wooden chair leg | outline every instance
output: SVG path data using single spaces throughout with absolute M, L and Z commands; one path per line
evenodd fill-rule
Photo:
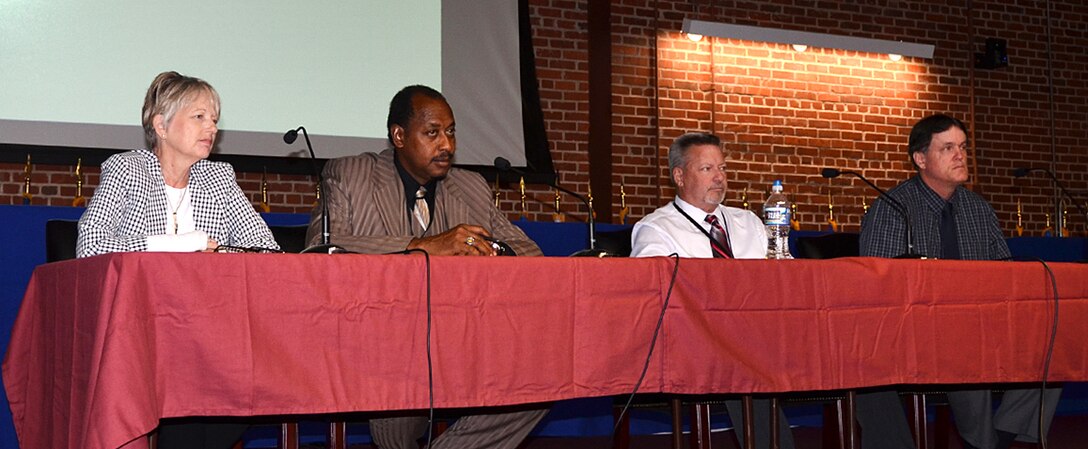
M 823 447 L 827 448 L 850 449 L 857 449 L 859 445 L 857 426 L 855 419 L 856 401 L 856 393 L 851 391 L 846 393 L 845 397 L 834 401 L 834 403 L 825 404 L 823 415 L 823 434 L 822 439 Z
M 675 398 L 670 400 L 672 417 L 672 427 L 673 431 L 672 436 L 672 445 L 673 449 L 683 449 L 683 428 L 682 405 L 682 400 Z
M 910 395 L 911 419 L 911 426 L 917 449 L 927 449 L 929 438 L 929 432 L 927 419 L 926 415 L 927 401 L 926 395 L 916 393 Z
M 708 404 L 693 404 L 691 435 L 692 445 L 693 449 L 711 449 L 710 414 L 710 408 Z
M 846 421 L 846 449 L 859 449 L 863 446 L 861 439 L 857 437 L 857 391 L 851 390 L 846 392 L 846 411 L 850 416 L 850 420 Z
M 842 426 L 841 409 L 843 404 L 843 400 L 837 400 L 832 403 L 825 404 L 823 408 L 822 448 L 834 448 L 843 449 L 843 444 L 842 435 L 844 434 Z
M 845 403 L 840 412 L 842 419 L 841 427 L 842 431 L 840 435 L 844 449 L 858 449 L 860 446 L 858 436 L 856 417 L 856 391 L 847 391 Z
M 328 444 L 329 449 L 347 449 L 346 434 L 346 422 L 342 421 L 334 421 L 329 423 Z
M 286 422 L 281 424 L 280 448 L 285 449 L 299 449 L 299 427 L 297 422 Z
M 433 438 L 431 439 L 436 439 L 449 428 L 450 423 L 446 420 L 437 420 L 432 424 L 432 428 Z
M 952 433 L 951 429 L 952 425 L 951 408 L 946 406 L 936 407 L 936 414 L 934 428 L 935 449 L 948 449 Z
M 742 404 L 742 424 L 742 428 L 744 440 L 744 449 L 755 449 L 754 438 L 754 403 L 752 395 L 744 395 L 741 400 Z
M 769 419 L 770 437 L 770 445 L 771 449 L 780 449 L 779 420 L 779 401 L 775 396 L 769 399 L 770 405 L 770 415 Z
M 615 431 L 612 440 L 613 441 L 612 448 L 615 449 L 628 449 L 630 446 L 630 420 L 629 413 L 624 413 L 622 417 L 620 414 L 623 410 L 614 408 L 614 425 Z M 674 434 L 676 431 L 674 427 Z

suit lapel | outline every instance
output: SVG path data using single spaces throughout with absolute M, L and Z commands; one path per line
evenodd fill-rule
M 206 172 L 203 165 L 205 161 L 198 161 L 190 170 L 190 178 L 188 187 L 196 229 L 205 231 L 211 237 L 223 244 L 230 244 L 224 240 L 226 236 L 217 234 L 220 227 L 216 224 L 221 212 L 204 206 L 217 205 L 221 203 L 212 200 L 210 191 L 206 187 Z
M 380 154 L 373 178 L 375 182 L 373 198 L 378 205 L 377 210 L 383 226 L 390 235 L 403 235 L 412 233 L 411 227 L 408 221 L 403 186 L 397 175 L 396 169 L 393 163 L 393 150 L 387 150 Z
M 458 224 L 468 223 L 468 207 L 461 199 L 466 197 L 461 186 L 448 178 L 439 182 L 436 194 L 436 201 L 435 222 L 427 234 L 432 235 L 443 232 Z
M 148 172 L 152 174 L 149 184 L 150 191 L 148 196 L 155 199 L 146 203 L 152 206 L 149 208 L 148 227 L 147 232 L 152 235 L 165 231 L 166 227 L 168 211 L 166 210 L 169 202 L 166 197 L 161 166 L 153 153 L 147 152 Z

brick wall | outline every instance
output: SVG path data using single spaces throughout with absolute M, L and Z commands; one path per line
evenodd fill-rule
M 939 6 L 919 1 L 881 2 L 880 6 L 865 6 L 850 2 L 689 2 L 613 0 L 613 182 L 624 185 L 633 218 L 641 217 L 673 196 L 666 168 L 667 144 L 686 131 L 713 131 L 725 140 L 731 172 L 728 204 L 737 206 L 745 196 L 757 210 L 772 180 L 781 178 L 798 206 L 804 229 L 827 229 L 829 194 L 837 221 L 846 230 L 856 231 L 872 193 L 859 182 L 845 178 L 828 181 L 818 174 L 826 166 L 859 170 L 886 189 L 914 174 L 904 151 L 910 126 L 921 117 L 940 112 L 953 114 L 975 128 L 973 189 L 992 201 L 1009 235 L 1016 224 L 1017 199 L 1021 200 L 1027 234 L 1039 235 L 1052 206 L 1050 183 L 1040 175 L 1014 181 L 1009 172 L 1017 166 L 1048 166 L 1053 159 L 1055 172 L 1074 192 L 1088 192 L 1088 130 L 1085 52 L 1087 15 L 1078 1 L 1051 2 L 1057 146 L 1051 156 L 1044 4 L 1025 1 L 975 1 L 970 11 L 964 6 Z M 784 45 L 706 38 L 696 44 L 678 33 L 684 17 L 740 24 L 937 44 L 934 60 L 907 58 L 895 63 L 883 55 L 813 48 L 801 54 Z M 1007 39 L 1010 67 L 996 70 L 972 70 L 975 52 L 981 52 L 986 36 Z M 1070 206 L 1069 222 L 1075 231 L 1084 232 L 1085 220 Z M 533 2 L 547 8 L 561 2 Z M 619 211 L 618 186 L 612 193 Z
M 1088 11 L 1076 0 L 1051 0 L 1053 103 L 1049 96 L 1045 3 L 1025 0 L 974 0 L 970 7 L 904 0 L 876 2 L 875 6 L 849 1 L 716 1 L 612 0 L 613 189 L 594 196 L 611 195 L 614 208 L 603 221 L 619 221 L 622 184 L 632 223 L 672 197 L 664 158 L 671 140 L 686 131 L 713 131 L 725 140 L 731 172 L 727 204 L 739 206 L 744 195 L 757 210 L 772 180 L 781 178 L 798 206 L 804 229 L 826 229 L 828 195 L 833 199 L 836 220 L 848 231 L 857 231 L 864 205 L 874 197 L 860 182 L 845 178 L 828 181 L 818 174 L 824 166 L 859 170 L 886 189 L 913 174 L 904 150 L 909 128 L 919 118 L 937 112 L 951 113 L 974 127 L 972 188 L 992 202 L 1009 235 L 1016 224 L 1017 199 L 1021 201 L 1027 235 L 1038 235 L 1052 206 L 1050 184 L 1041 174 L 1014 181 L 1008 172 L 1021 165 L 1051 167 L 1073 192 L 1088 193 L 1088 37 Z M 588 190 L 588 65 L 587 0 L 529 0 L 540 91 L 552 154 L 562 186 L 584 193 Z M 709 38 L 694 43 L 678 33 L 684 18 L 936 44 L 934 60 L 906 58 L 896 63 L 881 55 L 815 48 L 799 53 L 784 45 Z M 311 181 L 305 177 L 268 175 L 273 211 L 306 211 L 313 200 Z M 35 204 L 70 203 L 71 167 L 35 166 Z M 994 70 L 972 70 L 974 52 L 981 52 L 986 37 L 1007 39 L 1010 67 Z M 20 203 L 22 164 L 0 165 L 0 203 Z M 553 191 L 528 186 L 527 206 L 531 220 L 551 220 Z M 501 207 L 517 218 L 521 208 L 516 184 L 500 186 Z M 259 198 L 259 173 L 241 173 L 239 182 L 255 201 Z M 585 211 L 566 197 L 562 209 L 581 221 Z M 1084 233 L 1085 219 L 1070 209 L 1069 220 L 1075 231 Z M 1052 151 L 1050 111 L 1055 110 L 1054 147 Z M 87 195 L 95 183 L 94 170 L 88 170 Z
M 253 173 L 237 173 L 239 185 L 256 207 L 262 202 L 261 187 L 262 175 L 267 183 L 268 203 L 272 212 L 297 213 L 309 212 L 315 200 L 315 185 L 309 176 Z M 74 174 L 74 165 L 70 166 L 32 164 L 31 187 L 31 204 L 36 205 L 61 206 L 71 206 L 76 195 L 76 178 Z M 24 176 L 25 164 L 0 164 L 0 204 L 23 204 Z M 99 167 L 84 167 L 84 184 L 82 195 L 89 199 L 99 181 Z
M 30 203 L 36 205 L 65 206 L 71 206 L 76 195 L 76 183 L 74 173 L 74 166 L 61 166 L 32 164 L 31 175 Z M 6 164 L 0 163 L 0 204 L 23 204 L 23 194 L 25 182 L 25 164 Z M 98 182 L 98 167 L 93 167 L 85 171 L 83 195 L 88 199 L 93 192 L 93 188 Z

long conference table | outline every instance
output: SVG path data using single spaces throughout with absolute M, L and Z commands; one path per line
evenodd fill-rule
M 424 409 L 428 406 L 427 315 L 431 316 L 435 406 L 441 408 L 519 404 L 630 393 L 637 381 L 664 303 L 669 303 L 641 391 L 684 394 L 813 391 L 896 384 L 1021 382 L 1039 380 L 1054 315 L 1054 292 L 1044 267 L 1035 262 L 979 262 L 853 258 L 818 261 L 681 259 L 672 284 L 675 259 L 505 258 L 430 257 L 413 255 L 179 254 L 126 253 L 41 265 L 32 276 L 2 369 L 21 448 L 143 448 L 160 418 L 202 415 L 251 416 Z M 1049 373 L 1050 381 L 1088 380 L 1088 345 L 1083 344 L 1088 313 L 1088 265 L 1051 263 L 1060 296 L 1058 331 Z

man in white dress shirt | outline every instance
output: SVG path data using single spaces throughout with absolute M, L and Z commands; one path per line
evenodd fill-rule
M 719 137 L 706 133 L 690 133 L 680 136 L 671 146 L 669 152 L 669 170 L 678 194 L 673 201 L 659 208 L 635 224 L 632 235 L 632 257 L 666 256 L 674 253 L 687 258 L 737 258 L 756 259 L 765 258 L 768 242 L 762 221 L 750 211 L 722 205 L 726 191 L 726 165 Z M 769 448 L 769 400 L 756 400 L 754 414 L 756 448 Z M 794 442 L 784 415 L 780 415 L 780 442 L 783 449 L 793 449 Z M 731 418 L 738 427 L 742 417 L 740 400 L 731 400 L 726 403 Z M 737 432 L 738 439 L 742 439 L 741 433 Z
M 701 133 L 688 133 L 678 138 L 669 149 L 669 168 L 672 180 L 677 189 L 677 196 L 673 201 L 659 208 L 636 223 L 632 235 L 632 257 L 664 256 L 676 252 L 680 257 L 703 258 L 720 257 L 727 249 L 733 253 L 727 257 L 744 258 L 765 258 L 768 242 L 762 221 L 750 211 L 722 205 L 726 192 L 726 165 L 719 138 L 711 134 Z M 718 222 L 726 237 L 727 245 L 712 244 L 710 239 L 716 229 L 706 220 L 709 216 Z

